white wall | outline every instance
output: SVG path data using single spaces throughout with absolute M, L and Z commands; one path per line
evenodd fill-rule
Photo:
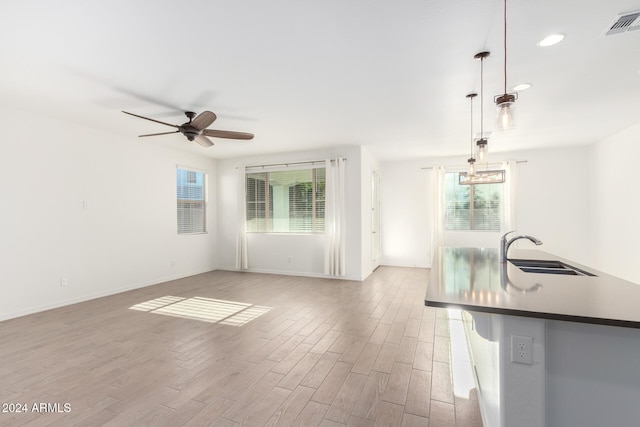
M 176 231 L 175 164 L 188 165 L 209 171 L 210 189 L 215 188 L 215 161 L 181 151 L 165 149 L 133 136 L 129 138 L 20 111 L 0 107 L 0 114 L 5 124 L 0 145 L 0 172 L 3 232 L 0 240 L 1 276 L 0 320 L 209 270 L 215 269 L 215 227 L 211 225 L 209 234 L 179 237 Z M 210 225 L 216 224 L 215 209 L 209 209 L 208 221 Z M 215 206 L 215 193 L 210 191 L 210 206 Z M 61 277 L 67 277 L 68 286 L 60 287 Z
M 420 169 L 428 163 L 423 160 L 410 160 L 412 161 L 386 162 L 381 163 L 381 217 L 382 251 L 381 263 L 385 265 L 425 267 L 430 267 L 432 258 L 430 250 L 431 205 L 430 188 L 430 171 Z
M 345 190 L 347 219 L 346 254 L 346 279 L 361 280 L 362 276 L 361 257 L 361 148 L 357 146 L 345 146 L 321 150 L 231 159 L 218 161 L 218 185 L 217 189 L 218 205 L 218 267 L 224 269 L 235 270 L 237 218 L 237 182 L 236 167 L 240 165 L 254 165 L 319 160 L 337 157 L 346 157 L 346 186 Z M 287 235 L 250 233 L 247 240 L 249 264 L 249 271 L 258 271 L 274 273 L 316 276 L 324 276 L 324 236 L 310 235 Z
M 361 175 L 360 179 L 361 183 L 361 258 L 361 279 L 365 278 L 372 273 L 374 269 L 380 265 L 380 258 L 373 260 L 372 212 L 372 195 L 373 171 L 380 172 L 380 164 L 367 149 L 361 148 Z
M 497 153 L 492 155 L 492 161 L 497 162 L 510 159 L 528 161 L 518 164 L 518 190 L 516 196 L 516 224 L 519 232 L 533 235 L 545 242 L 541 249 L 581 263 L 589 258 L 589 226 L 588 211 L 590 204 L 588 180 L 584 172 L 584 165 L 589 163 L 590 151 L 588 147 L 570 148 L 535 150 L 510 153 Z M 381 167 L 383 176 L 382 189 L 383 252 L 382 263 L 388 265 L 430 267 L 432 257 L 430 248 L 432 212 L 432 170 L 423 168 L 438 165 L 452 166 L 458 164 L 464 167 L 464 159 L 460 157 L 390 162 L 382 162 Z M 499 247 L 499 233 L 470 232 L 466 233 L 456 232 L 445 235 L 445 244 L 453 246 Z M 519 244 L 525 248 L 527 242 Z
M 324 234 L 307 235 L 299 234 L 287 234 L 247 233 L 247 246 L 250 271 L 268 273 L 318 276 L 323 274 L 324 268 Z
M 590 146 L 550 149 L 518 152 L 513 156 L 517 159 L 524 159 L 528 162 L 520 165 L 519 170 L 516 212 L 516 226 L 519 232 L 533 235 L 544 242 L 538 249 L 581 263 L 589 264 L 591 253 L 590 209 L 592 194 L 590 187 L 590 175 L 585 171 L 590 159 Z M 530 242 L 522 241 L 518 247 L 530 247 Z
M 638 186 L 638 173 L 640 161 L 640 123 L 596 144 L 592 148 L 592 159 L 588 173 L 592 178 L 593 197 L 591 206 L 592 222 L 590 231 L 593 236 L 592 246 L 594 250 L 593 265 L 597 269 L 640 284 L 640 271 L 637 267 L 638 261 L 638 246 L 640 242 L 640 228 L 638 224 L 638 212 L 640 212 L 640 200 Z

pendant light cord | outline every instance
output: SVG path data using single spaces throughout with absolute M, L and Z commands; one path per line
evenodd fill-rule
M 471 148 L 470 157 L 473 158 L 474 149 L 473 144 L 473 96 L 470 96 L 470 118 L 471 116 L 470 125 L 470 142 Z
M 506 95 L 507 91 L 507 0 L 504 0 L 504 56 L 504 92 Z
M 483 116 L 483 103 L 484 105 L 483 98 L 483 68 L 484 58 L 480 58 L 481 66 L 481 85 L 480 92 L 481 112 L 481 128 L 480 139 L 484 139 L 483 121 L 484 123 Z

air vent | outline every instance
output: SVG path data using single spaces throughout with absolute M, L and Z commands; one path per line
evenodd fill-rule
M 640 11 L 636 12 L 627 13 L 617 16 L 609 27 L 605 34 L 606 35 L 610 35 L 617 34 L 629 31 L 640 30 Z

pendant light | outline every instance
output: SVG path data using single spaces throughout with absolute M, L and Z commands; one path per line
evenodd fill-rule
M 497 108 L 497 125 L 498 129 L 507 129 L 513 127 L 515 123 L 515 116 L 514 112 L 515 102 L 517 98 L 517 93 L 507 93 L 507 0 L 504 0 L 504 92 L 502 95 L 498 95 L 494 98 Z
M 473 135 L 473 99 L 478 95 L 475 93 L 470 93 L 465 96 L 470 99 L 470 136 L 471 146 L 470 157 L 468 160 L 469 165 L 468 170 L 467 176 L 471 177 L 476 175 L 476 171 L 474 153 L 473 140 L 474 142 Z
M 487 161 L 488 147 L 488 141 L 484 137 L 484 125 L 483 106 L 484 102 L 483 73 L 483 63 L 486 58 L 490 55 L 491 52 L 485 51 L 476 54 L 474 58 L 480 61 L 481 65 L 480 84 L 480 100 L 481 128 L 480 137 L 476 143 L 477 148 L 476 157 L 476 162 L 482 164 L 486 164 L 488 160 Z

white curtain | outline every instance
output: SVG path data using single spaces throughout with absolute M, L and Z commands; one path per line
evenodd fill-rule
M 241 166 L 237 168 L 237 240 L 236 263 L 236 269 L 241 270 L 248 270 L 247 242 L 246 237 L 246 173 L 245 166 Z
M 446 170 L 444 166 L 437 166 L 432 169 L 431 191 L 432 193 L 432 205 L 433 203 L 432 214 L 431 241 L 431 255 L 432 261 L 437 249 L 440 246 L 444 246 L 444 214 L 444 182 Z
M 325 160 L 326 168 L 325 216 L 325 252 L 324 273 L 328 275 L 339 276 L 344 276 L 346 273 L 346 247 L 345 242 L 346 232 L 345 187 L 345 159 L 341 158 Z
M 503 213 L 503 217 L 501 223 L 501 235 L 505 233 L 516 229 L 515 206 L 515 200 L 517 184 L 517 161 L 506 161 L 502 163 L 502 167 L 505 171 L 505 182 L 503 187 L 504 191 L 503 196 L 503 202 L 504 206 Z

